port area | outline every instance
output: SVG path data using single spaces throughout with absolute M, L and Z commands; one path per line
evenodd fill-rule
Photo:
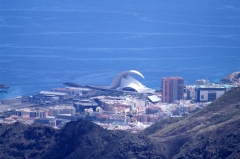
M 19 99 L 17 98 L 11 98 L 13 99 L 0 100 L 0 112 L 7 111 L 16 110 L 14 109 L 29 107 L 34 106 L 37 104 L 31 103 L 23 103 L 20 97 Z

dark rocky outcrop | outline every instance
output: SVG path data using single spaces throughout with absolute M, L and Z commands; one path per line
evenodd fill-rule
M 238 72 L 234 72 L 231 74 L 227 76 L 226 76 L 220 80 L 220 82 L 225 83 L 239 83 L 240 74 L 239 70 Z
M 48 151 L 54 141 L 54 136 L 56 132 L 54 129 L 47 127 L 39 125 L 31 125 L 33 126 L 24 125 L 18 122 L 14 123 L 16 124 L 10 125 L 0 125 L 0 158 L 4 159 L 7 158 L 15 158 L 13 159 L 20 158 L 38 158 Z
M 52 158 L 50 159 L 59 158 L 103 158 L 101 159 L 108 158 L 143 158 L 156 157 L 157 152 L 154 145 L 153 146 L 153 141 L 145 136 L 136 134 L 133 134 L 129 132 L 123 131 L 110 131 L 106 130 L 95 124 L 89 121 L 80 120 L 82 121 L 72 122 L 68 123 L 59 133 L 56 138 L 55 143 L 50 151 L 48 151 L 44 156 L 43 154 L 42 158 Z

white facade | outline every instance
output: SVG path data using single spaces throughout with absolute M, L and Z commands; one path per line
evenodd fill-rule
M 218 98 L 224 94 L 226 92 L 224 91 L 200 91 L 200 99 L 204 101 L 208 101 L 208 93 L 211 92 L 215 92 L 216 94 L 216 98 Z
M 135 99 L 135 102 L 134 100 L 136 107 L 145 107 L 145 105 L 146 105 L 144 100 L 140 99 Z
M 15 109 L 14 114 L 15 115 L 20 116 L 24 118 L 25 117 L 34 117 L 32 118 L 38 117 L 43 118 L 41 117 L 46 117 L 46 115 L 48 111 L 47 109 L 39 108 L 18 108 L 20 109 Z
M 209 80 L 201 79 L 197 80 L 196 81 L 196 85 L 208 85 L 209 84 Z
M 148 88 L 138 81 L 129 75 L 130 74 L 134 74 L 138 75 L 143 78 L 145 77 L 139 72 L 135 70 L 129 70 L 131 71 L 126 71 L 119 74 L 114 78 L 110 86 L 111 89 L 118 89 L 122 90 L 127 89 L 132 89 L 138 92 L 144 93 L 153 92 L 154 90 Z
M 223 95 L 226 91 L 226 88 L 209 88 L 211 89 L 207 88 L 198 88 L 200 89 L 196 89 L 195 96 L 196 101 L 201 102 L 205 102 L 212 101 L 218 98 Z

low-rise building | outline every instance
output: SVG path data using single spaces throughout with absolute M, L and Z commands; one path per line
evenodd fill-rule
M 17 109 L 14 111 L 14 115 L 23 117 L 24 118 L 32 117 L 33 118 L 39 117 L 40 118 L 46 117 L 48 113 L 48 109 L 36 107 L 32 108 L 23 108 Z
M 198 79 L 200 80 L 196 80 L 195 84 L 198 85 L 208 85 L 209 84 L 209 80 L 203 79 Z
M 98 104 L 95 102 L 91 100 L 87 99 L 83 100 L 79 100 L 75 102 L 74 102 L 73 106 L 75 107 L 77 112 L 84 112 L 85 109 L 89 109 L 92 108 L 94 112 L 95 111 L 96 111 L 97 106 L 98 108 Z
M 208 102 L 213 101 L 224 94 L 226 91 L 226 87 L 222 86 L 198 86 L 197 88 L 196 86 L 195 93 L 195 98 L 196 102 Z
M 49 113 L 48 111 L 48 116 L 57 116 L 61 114 L 72 114 L 70 115 L 75 116 L 76 112 L 76 108 L 72 106 L 64 105 L 57 105 L 59 106 L 54 106 L 48 107 Z

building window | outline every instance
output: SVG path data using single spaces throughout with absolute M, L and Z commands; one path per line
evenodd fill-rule
M 201 99 L 204 99 L 204 95 L 201 95 Z
M 216 93 L 214 92 L 212 93 L 208 93 L 208 101 L 214 101 L 216 98 Z

